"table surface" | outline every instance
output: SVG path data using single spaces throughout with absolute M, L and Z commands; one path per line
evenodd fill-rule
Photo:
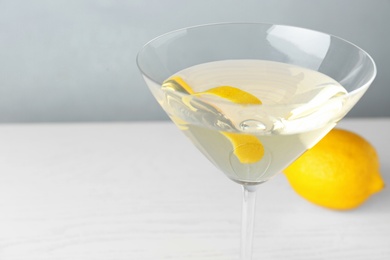
M 39 259 L 62 260 L 115 259 L 122 260 L 189 259 L 212 260 L 238 259 L 241 216 L 241 188 L 215 169 L 170 122 L 139 122 L 133 123 L 32 124 L 0 125 L 0 260 Z M 309 203 L 297 195 L 290 187 L 282 173 L 258 188 L 254 248 L 254 259 L 311 259 L 342 259 L 367 260 L 390 259 L 390 190 L 386 189 L 372 197 L 362 206 L 356 210 L 344 212 L 327 210 Z M 381 159 L 381 171 L 386 183 L 390 183 L 390 137 L 390 118 L 373 119 L 344 119 L 338 127 L 352 130 L 362 135 L 376 147 Z

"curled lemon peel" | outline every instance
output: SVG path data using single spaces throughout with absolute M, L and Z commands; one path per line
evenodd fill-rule
M 253 95 L 238 88 L 230 86 L 219 86 L 200 92 L 194 92 L 192 88 L 179 76 L 173 76 L 167 80 L 164 86 L 168 86 L 172 90 L 190 94 L 195 96 L 212 95 L 228 100 L 236 104 L 247 105 L 262 104 L 261 100 Z M 233 147 L 233 152 L 239 161 L 244 164 L 255 163 L 261 160 L 264 155 L 264 148 L 260 140 L 253 135 L 221 131 L 220 133 L 226 137 L 229 140 Z M 187 104 L 189 104 L 188 100 L 182 100 Z M 192 109 L 192 105 L 188 107 Z
M 220 132 L 229 139 L 234 148 L 234 153 L 241 163 L 254 163 L 261 160 L 264 155 L 264 148 L 260 141 L 254 136 L 246 134 L 242 134 L 226 132 Z
M 238 88 L 230 86 L 221 86 L 213 88 L 212 88 L 202 92 L 195 93 L 194 95 L 198 96 L 205 95 L 214 95 L 228 100 L 236 104 L 240 104 L 245 105 L 255 104 L 258 105 L 263 103 L 258 99 L 258 98 L 253 95 Z
M 195 93 L 189 85 L 179 76 L 173 76 L 167 80 L 163 83 L 164 88 L 168 88 L 172 90 L 190 94 L 192 95 L 195 94 Z

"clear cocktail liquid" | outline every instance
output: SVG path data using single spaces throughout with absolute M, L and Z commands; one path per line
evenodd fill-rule
M 166 80 L 162 87 L 163 95 L 156 95 L 160 103 L 174 122 L 192 141 L 202 153 L 231 179 L 239 183 L 248 185 L 261 183 L 280 172 L 304 152 L 316 143 L 344 116 L 342 108 L 347 91 L 337 82 L 331 78 L 319 72 L 288 64 L 261 60 L 226 60 L 197 65 L 175 73 L 174 78 Z M 229 100 L 215 95 L 189 95 L 181 85 L 181 81 L 172 80 L 179 77 L 196 93 L 203 93 L 209 89 L 221 86 L 230 86 L 238 88 L 255 96 L 261 101 L 262 105 L 250 105 L 236 104 Z M 256 137 L 263 148 L 263 154 L 259 160 L 254 162 L 242 162 L 233 151 L 238 148 L 223 133 L 239 133 L 243 135 Z

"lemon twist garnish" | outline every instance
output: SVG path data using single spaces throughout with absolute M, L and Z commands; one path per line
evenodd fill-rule
M 191 87 L 180 77 L 178 76 L 173 76 L 164 82 L 163 85 L 164 88 L 168 88 L 172 90 L 190 94 L 195 94 Z
M 262 103 L 258 98 L 253 95 L 238 88 L 233 87 L 229 86 L 220 86 L 218 87 L 212 88 L 202 92 L 195 93 L 196 96 L 201 95 L 214 95 L 228 100 L 234 103 L 239 104 L 245 105 L 256 104 L 262 104 Z
M 253 95 L 238 88 L 227 86 L 220 86 L 201 92 L 195 93 L 191 87 L 179 76 L 173 76 L 165 82 L 169 84 L 170 89 L 197 96 L 208 95 L 214 95 L 237 104 L 247 105 L 251 105 L 255 104 L 258 105 L 263 103 L 258 98 Z M 234 153 L 241 163 L 254 163 L 260 161 L 264 155 L 264 148 L 261 142 L 255 136 L 246 134 L 234 133 L 221 131 L 220 133 L 224 135 L 231 143 L 233 147 Z
M 263 146 L 259 140 L 254 136 L 246 134 L 242 134 L 226 132 L 220 132 L 229 139 L 232 144 L 234 148 L 234 153 L 241 163 L 253 163 L 259 161 L 264 155 L 264 150 Z

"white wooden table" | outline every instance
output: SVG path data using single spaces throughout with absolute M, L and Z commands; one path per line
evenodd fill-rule
M 241 189 L 212 166 L 171 123 L 162 122 L 136 123 L 76 124 L 30 124 L 0 125 L 0 260 L 7 260 L 79 260 L 110 260 L 195 259 L 206 260 L 238 259 L 241 210 Z M 325 260 L 329 259 L 390 260 L 390 190 L 386 189 L 373 197 L 357 210 L 345 212 L 330 211 L 313 205 L 300 198 L 289 186 L 284 176 L 280 174 L 260 187 L 258 191 L 254 248 L 254 259 Z M 351 119 L 342 121 L 340 127 L 353 130 L 368 139 L 377 149 L 381 158 L 382 172 L 385 182 L 390 183 L 390 119 Z

